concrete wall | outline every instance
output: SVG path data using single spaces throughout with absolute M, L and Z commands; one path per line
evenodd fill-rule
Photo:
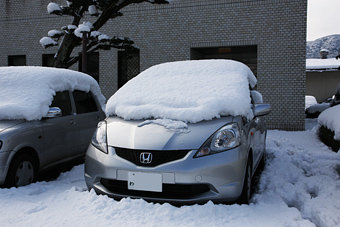
M 317 100 L 319 102 L 325 101 L 327 98 L 332 97 L 335 93 L 339 83 L 340 83 L 340 71 L 307 71 L 306 76 L 306 95 L 310 95 L 314 96 Z
M 263 95 L 264 101 L 272 105 L 272 112 L 267 118 L 268 128 L 287 130 L 304 130 L 305 61 L 307 0 L 185 0 L 166 5 L 140 4 L 128 7 L 123 10 L 124 16 L 115 19 L 107 23 L 101 31 L 110 36 L 126 36 L 131 38 L 140 49 L 140 66 L 141 70 L 162 62 L 184 60 L 190 59 L 190 48 L 257 45 L 257 67 L 258 89 Z M 57 48 L 43 50 L 39 43 L 40 38 L 46 35 L 50 29 L 59 29 L 65 25 L 71 24 L 72 18 L 66 16 L 62 17 L 46 14 L 46 7 L 49 1 L 37 0 L 6 0 L 0 2 L 0 15 L 4 15 L 0 20 L 0 27 L 2 34 L 0 45 L 0 65 L 7 65 L 7 55 L 27 55 L 27 65 L 41 65 L 43 53 L 55 53 Z M 105 96 L 109 98 L 117 89 L 117 50 L 100 51 L 100 85 Z M 60 0 L 54 2 L 65 2 Z

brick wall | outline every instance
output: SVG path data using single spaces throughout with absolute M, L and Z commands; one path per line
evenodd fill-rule
M 285 130 L 304 130 L 305 66 L 307 0 L 178 0 L 168 5 L 162 5 L 140 4 L 127 7 L 121 12 L 125 15 L 108 22 L 101 31 L 110 36 L 126 36 L 132 39 L 140 49 L 140 65 L 142 70 L 156 64 L 169 61 L 186 60 L 190 59 L 190 49 L 201 47 L 215 47 L 249 45 L 257 45 L 257 60 L 258 90 L 264 95 L 264 101 L 272 105 L 272 113 L 266 117 L 269 128 Z M 64 25 L 71 24 L 71 17 L 60 17 L 47 14 L 46 9 L 47 1 L 28 0 L 12 1 L 6 0 L 0 2 L 0 12 L 2 16 L 0 20 L 0 28 L 2 32 L 0 47 L 0 65 L 7 65 L 7 55 L 27 55 L 27 65 L 41 65 L 43 53 L 56 53 L 56 48 L 44 50 L 39 43 L 40 38 L 47 35 L 48 30 L 59 29 Z M 100 51 L 100 85 L 105 96 L 110 97 L 117 89 L 117 50 Z M 53 2 L 64 3 L 62 0 Z

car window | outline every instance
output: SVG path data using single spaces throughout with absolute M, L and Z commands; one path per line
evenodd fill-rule
M 98 108 L 94 99 L 91 93 L 89 91 L 88 93 L 86 92 L 76 90 L 76 91 L 73 92 L 73 95 L 76 107 L 77 114 L 85 113 L 94 112 L 98 111 Z
M 55 95 L 51 105 L 50 107 L 59 107 L 62 111 L 62 116 L 72 115 L 72 108 L 70 100 L 70 96 L 68 91 L 64 91 L 62 92 L 56 92 L 56 95 Z

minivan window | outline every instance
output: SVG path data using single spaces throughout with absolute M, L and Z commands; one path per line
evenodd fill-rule
M 72 115 L 72 107 L 71 105 L 69 91 L 64 91 L 62 92 L 56 92 L 56 95 L 55 95 L 51 105 L 50 107 L 59 107 L 62 111 L 62 116 Z
M 77 90 L 73 92 L 73 95 L 76 107 L 77 114 L 85 113 L 94 112 L 98 111 L 98 108 L 94 99 L 91 93 L 89 92 L 79 91 Z

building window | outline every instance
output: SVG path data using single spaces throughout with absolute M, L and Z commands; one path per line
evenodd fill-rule
M 118 54 L 118 88 L 122 87 L 125 83 L 140 73 L 140 51 L 138 50 L 134 50 L 132 51 L 119 51 Z
M 247 65 L 252 71 L 255 75 L 256 77 L 257 73 L 257 48 L 256 44 L 251 46 L 240 46 L 220 47 L 198 48 L 192 48 L 190 53 L 191 57 L 192 60 L 209 59 L 229 59 L 238 61 L 243 63 Z
M 43 54 L 42 57 L 42 66 L 49 67 L 54 67 L 54 58 L 55 54 Z
M 14 56 L 8 56 L 8 66 L 26 66 L 26 55 L 16 55 Z
M 93 77 L 99 84 L 99 52 L 93 52 L 87 54 L 87 71 L 86 73 Z M 80 58 L 78 62 L 78 71 L 82 72 L 82 59 Z

